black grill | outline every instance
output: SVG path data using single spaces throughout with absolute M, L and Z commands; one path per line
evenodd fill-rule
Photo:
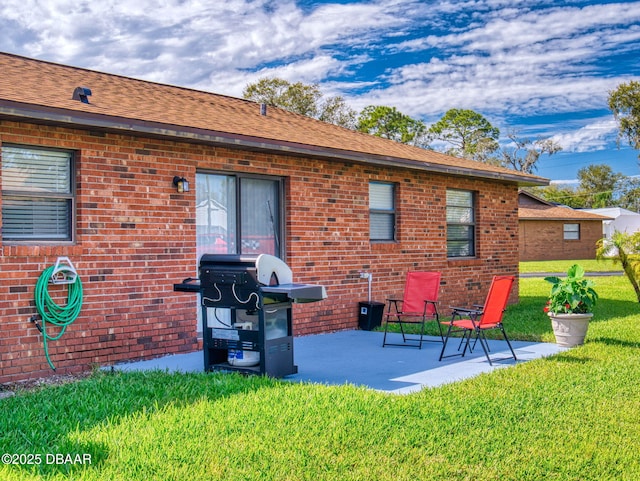
M 324 286 L 305 284 L 293 284 L 291 269 L 278 258 L 267 255 L 231 255 L 205 254 L 200 258 L 198 279 L 185 279 L 182 283 L 173 285 L 175 291 L 200 293 L 203 333 L 204 363 L 205 370 L 226 370 L 269 375 L 273 377 L 281 377 L 298 372 L 293 360 L 292 302 L 314 302 L 327 298 Z

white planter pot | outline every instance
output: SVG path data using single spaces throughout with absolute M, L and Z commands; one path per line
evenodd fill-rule
M 578 314 L 574 313 L 570 314 L 558 314 L 548 313 L 551 320 L 553 331 L 556 338 L 556 343 L 561 346 L 566 347 L 575 347 L 583 344 L 588 328 L 589 322 L 593 315 L 592 313 L 588 313 Z

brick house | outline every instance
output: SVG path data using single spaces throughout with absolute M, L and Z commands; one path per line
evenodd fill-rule
M 357 302 L 367 298 L 367 283 L 359 277 L 362 270 L 373 274 L 373 300 L 401 294 L 407 269 L 442 271 L 441 305 L 482 300 L 493 275 L 518 273 L 518 187 L 547 184 L 546 179 L 395 143 L 240 99 L 44 62 L 0 53 L 0 148 L 2 168 L 2 238 L 0 242 L 0 316 L 4 325 L 0 339 L 0 382 L 51 374 L 43 353 L 42 336 L 30 318 L 35 314 L 34 288 L 42 272 L 64 255 L 76 266 L 84 287 L 82 312 L 60 340 L 50 343 L 49 350 L 59 372 L 81 371 L 90 367 L 199 349 L 197 295 L 173 292 L 173 284 L 197 273 L 198 255 L 203 252 L 268 253 L 281 257 L 293 269 L 294 281 L 326 285 L 328 300 L 294 306 L 295 336 L 357 327 Z M 173 177 L 190 181 L 189 191 L 178 192 Z M 517 301 L 517 286 L 511 301 Z
M 519 236 L 519 243 L 520 261 L 588 259 L 594 259 L 596 251 L 596 242 L 603 237 L 603 222 L 612 219 L 605 216 L 550 203 L 526 191 L 521 191 L 518 196 Z

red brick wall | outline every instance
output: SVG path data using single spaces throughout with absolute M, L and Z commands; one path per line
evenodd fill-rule
M 68 256 L 76 266 L 84 286 L 84 304 L 80 316 L 59 341 L 50 342 L 50 352 L 59 372 L 82 371 L 90 367 L 198 349 L 196 295 L 173 292 L 173 284 L 196 273 L 195 234 L 195 191 L 179 195 L 172 184 L 173 175 L 182 175 L 194 184 L 196 169 L 276 175 L 286 178 L 286 261 L 294 271 L 294 281 L 325 284 L 330 298 L 321 302 L 294 306 L 294 332 L 299 335 L 357 327 L 357 302 L 367 298 L 367 282 L 358 275 L 362 270 L 373 274 L 373 300 L 384 301 L 388 295 L 401 295 L 406 270 L 438 270 L 442 272 L 441 306 L 482 301 L 493 274 L 518 274 L 517 185 L 355 164 L 241 151 L 193 144 L 1 121 L 0 142 L 71 149 L 79 153 L 77 168 L 77 236 L 75 246 L 0 246 L 0 316 L 3 326 L 0 342 L 0 382 L 51 374 L 43 353 L 41 335 L 28 319 L 36 313 L 32 295 L 39 274 L 60 256 Z M 449 261 L 446 256 L 445 195 L 448 186 L 478 191 L 477 228 L 477 259 Z M 398 183 L 398 243 L 370 244 L 369 240 L 368 207 L 368 184 L 371 179 Z M 518 300 L 516 286 L 511 301 Z
M 531 220 L 524 220 L 519 223 L 520 230 L 519 247 L 521 261 L 595 259 L 596 242 L 603 237 L 602 224 L 600 220 L 592 221 Z M 564 240 L 564 223 L 580 223 L 580 240 Z

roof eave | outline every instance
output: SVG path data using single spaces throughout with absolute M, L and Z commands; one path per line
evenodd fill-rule
M 392 166 L 457 176 L 474 177 L 514 183 L 520 186 L 542 186 L 550 184 L 548 179 L 521 174 L 516 171 L 509 173 L 496 172 L 408 159 L 290 142 L 168 124 L 145 121 L 31 104 L 27 104 L 0 99 L 0 118 L 49 124 L 69 126 L 82 129 L 101 130 L 119 133 L 140 134 L 156 137 L 179 139 L 191 142 L 203 143 L 233 148 L 239 148 L 285 154 L 318 157 L 336 160 L 359 162 L 387 167 Z
M 614 219 L 609 217 L 595 218 L 590 218 L 568 217 L 557 216 L 549 217 L 532 217 L 519 215 L 519 220 L 544 221 L 564 221 L 583 222 L 587 221 L 600 222 Z

